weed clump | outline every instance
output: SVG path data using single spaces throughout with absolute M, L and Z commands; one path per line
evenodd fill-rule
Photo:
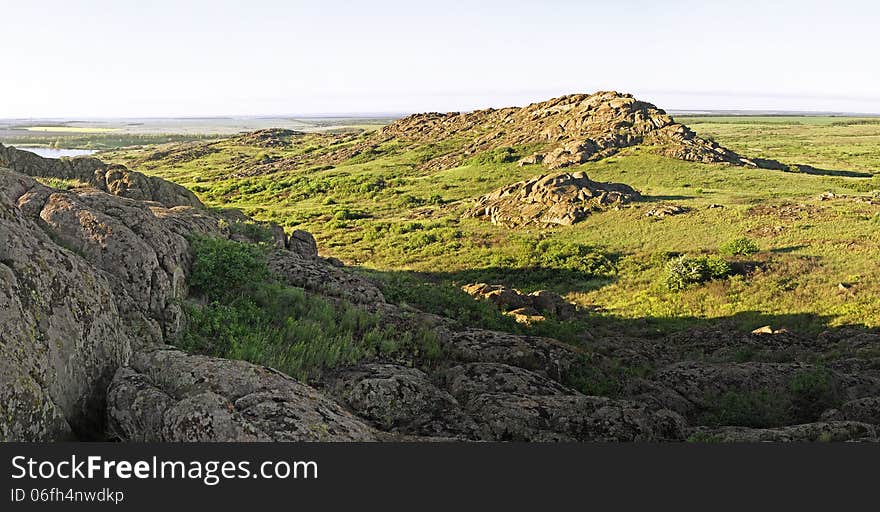
M 722 258 L 717 256 L 704 256 L 694 257 L 682 256 L 667 262 L 666 285 L 671 291 L 680 291 L 692 285 L 701 283 L 716 279 L 722 279 L 730 275 L 732 271 L 730 264 Z
M 744 237 L 731 240 L 726 243 L 719 248 L 720 252 L 723 254 L 731 256 L 741 255 L 746 256 L 752 255 L 756 253 L 760 250 L 757 244 L 754 240 Z

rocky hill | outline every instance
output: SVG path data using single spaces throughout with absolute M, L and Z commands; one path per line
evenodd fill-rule
M 504 149 L 528 149 L 528 154 L 515 156 L 522 165 L 542 163 L 545 167 L 552 170 L 608 157 L 627 147 L 645 145 L 666 156 L 694 162 L 715 163 L 783 170 L 790 168 L 773 160 L 749 159 L 698 135 L 652 104 L 635 99 L 632 95 L 610 91 L 591 94 L 572 94 L 525 106 L 464 112 L 415 114 L 394 122 L 355 144 L 341 145 L 340 149 L 315 157 L 300 156 L 273 163 L 250 173 L 264 173 L 305 164 L 336 164 L 351 158 L 380 153 L 383 145 L 393 143 L 409 148 L 424 146 L 437 147 L 437 154 L 420 165 L 427 170 L 442 170 L 461 165 L 466 159 L 479 154 Z M 351 138 L 339 138 L 340 143 Z
M 685 435 L 683 418 L 673 412 L 649 409 L 637 403 L 582 395 L 559 382 L 578 359 L 577 351 L 553 340 L 478 330 L 451 331 L 449 321 L 387 305 L 376 286 L 317 256 L 312 239 L 302 232 L 288 238 L 277 228 L 269 256 L 271 268 L 285 283 L 342 300 L 383 315 L 387 322 L 431 324 L 451 355 L 442 365 L 420 368 L 394 360 L 365 361 L 323 376 L 324 393 L 273 370 L 246 363 L 186 354 L 170 346 L 187 326 L 180 302 L 186 299 L 191 259 L 190 237 L 195 234 L 249 241 L 229 228 L 241 219 L 240 214 L 210 212 L 197 203 L 181 205 L 175 198 L 186 197 L 171 183 L 140 179 L 140 174 L 117 167 L 113 171 L 150 187 L 102 187 L 102 181 L 69 190 L 52 189 L 33 178 L 106 176 L 107 166 L 95 159 L 44 160 L 3 147 L 6 168 L 0 170 L 0 320 L 0 405 L 0 437 L 4 440 L 98 439 L 191 441 L 276 440 L 358 440 L 444 437 L 487 440 L 638 439 L 680 439 Z
M 592 94 L 573 94 L 518 108 L 490 109 L 464 113 L 433 113 L 412 115 L 385 127 L 376 138 L 419 142 L 424 143 L 461 138 L 468 140 L 459 151 L 444 155 L 427 165 L 433 168 L 447 168 L 463 157 L 503 146 L 542 145 L 541 150 L 520 160 L 523 164 L 543 162 L 549 169 L 553 169 L 604 158 L 626 147 L 643 144 L 655 145 L 662 154 L 685 160 L 712 163 L 719 162 L 753 166 L 757 164 L 713 142 L 699 137 L 687 127 L 677 123 L 662 110 L 651 104 L 637 100 L 631 95 L 609 91 Z
M 183 187 L 93 158 L 51 160 L 0 146 L 0 440 L 94 439 L 188 441 L 313 440 L 640 441 L 878 440 L 880 419 L 879 335 L 840 328 L 811 338 L 771 327 L 749 334 L 723 329 L 682 332 L 658 338 L 623 333 L 584 337 L 584 344 L 567 344 L 552 338 L 462 326 L 457 320 L 393 301 L 375 282 L 319 255 L 314 239 L 302 230 L 288 234 L 272 223 L 258 223 L 236 211 L 207 208 Z M 342 359 L 312 376 L 297 379 L 271 368 L 236 360 L 189 353 L 178 347 L 194 321 L 184 306 L 204 302 L 191 288 L 197 236 L 261 247 L 274 280 L 333 306 L 365 312 L 384 327 L 404 333 L 428 333 L 437 344 L 432 357 L 408 348 L 372 352 L 360 358 Z M 638 197 L 625 185 L 596 183 L 579 173 L 562 173 L 519 183 L 503 193 L 487 196 L 480 211 L 506 223 L 575 221 L 552 206 L 608 208 Z M 519 301 L 549 318 L 580 313 L 545 292 L 523 293 L 480 282 L 476 296 L 504 298 L 509 310 Z M 549 204 L 522 205 L 521 198 L 536 195 L 552 199 Z M 371 136 L 381 139 L 411 121 Z

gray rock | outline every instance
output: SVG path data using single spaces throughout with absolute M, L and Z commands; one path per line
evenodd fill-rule
M 179 185 L 154 177 L 147 176 L 139 172 L 131 171 L 120 165 L 107 164 L 96 158 L 86 157 L 56 159 L 44 158 L 30 152 L 0 145 L 0 167 L 5 168 L 35 177 L 66 179 L 75 179 L 108 193 L 137 200 L 154 201 L 168 207 L 183 206 L 202 207 L 202 204 L 191 191 Z
M 371 282 L 344 269 L 330 264 L 321 259 L 306 258 L 295 252 L 284 250 L 274 250 L 269 256 L 268 263 L 270 270 L 280 277 L 290 285 L 300 287 L 315 292 L 363 304 L 385 303 L 385 299 L 380 290 Z
M 500 363 L 483 363 L 479 362 L 464 364 L 450 368 L 443 373 L 443 379 L 446 387 L 452 395 L 464 402 L 479 395 L 489 393 L 514 393 L 535 396 L 566 395 L 576 394 L 574 391 L 549 378 L 525 369 Z
M 639 193 L 627 185 L 616 183 L 602 183 L 591 181 L 584 172 L 544 175 L 503 187 L 494 192 L 479 198 L 476 205 L 466 213 L 464 217 L 487 218 L 493 223 L 509 227 L 516 227 L 529 224 L 545 225 L 570 225 L 582 220 L 595 211 L 604 210 L 637 200 L 641 197 Z
M 57 244 L 37 220 L 28 218 L 6 193 L 16 186 L 34 180 L 0 169 L 0 441 L 41 441 L 94 437 L 103 430 L 104 389 L 117 368 L 129 359 L 132 343 L 118 310 L 111 281 L 76 253 Z
M 318 254 L 317 245 L 313 236 L 306 231 L 297 229 L 293 231 L 287 241 L 286 245 L 289 250 L 305 258 L 312 259 L 317 258 Z
M 865 441 L 878 442 L 878 431 L 875 426 L 864 423 L 848 421 L 830 421 L 786 426 L 775 428 L 763 428 L 759 429 L 739 427 L 701 428 L 691 435 L 691 440 L 715 442 L 818 442 Z
M 451 359 L 466 362 L 478 362 L 501 363 L 534 371 L 560 382 L 578 361 L 580 354 L 571 347 L 551 338 L 515 335 L 501 332 L 476 329 L 468 329 L 456 332 L 438 328 L 439 339 L 446 348 Z
M 482 439 L 496 441 L 642 441 L 684 440 L 686 423 L 681 416 L 669 410 L 653 411 L 637 403 L 600 397 L 578 395 L 528 396 L 506 393 L 491 393 L 480 395 L 468 403 L 468 408 L 481 430 Z
M 153 440 L 160 441 L 375 441 L 378 435 L 373 429 L 312 388 L 274 370 L 244 362 L 189 355 L 167 346 L 134 353 L 130 368 L 122 368 L 116 374 L 109 388 L 107 413 L 111 432 L 123 441 Z
M 471 437 L 476 429 L 476 424 L 461 412 L 458 402 L 448 393 L 436 387 L 422 370 L 391 364 L 367 363 L 336 373 L 328 387 L 330 392 L 360 416 L 368 419 L 384 430 L 390 430 L 414 435 L 438 437 Z

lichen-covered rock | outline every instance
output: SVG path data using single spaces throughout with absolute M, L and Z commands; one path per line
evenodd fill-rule
M 571 395 L 577 393 L 552 379 L 528 370 L 507 364 L 478 362 L 455 366 L 446 370 L 442 376 L 447 390 L 460 401 L 466 402 L 472 398 L 487 393 L 515 393 L 523 395 L 541 396 L 560 395 Z
M 438 333 L 441 342 L 445 347 L 451 359 L 464 362 L 480 362 L 501 363 L 535 371 L 560 382 L 579 360 L 580 354 L 571 347 L 551 338 L 515 335 L 501 332 L 476 329 L 468 329 L 461 331 L 448 331 L 439 328 Z
M 604 210 L 637 200 L 641 197 L 639 193 L 627 185 L 616 183 L 601 183 L 592 181 L 582 172 L 545 175 L 508 185 L 478 199 L 476 205 L 466 213 L 464 217 L 487 218 L 494 224 L 512 227 L 534 224 L 543 226 L 552 225 L 570 225 L 582 220 L 595 211 Z
M 121 440 L 194 441 L 368 441 L 377 439 L 377 433 L 370 427 L 312 388 L 276 371 L 249 363 L 187 354 L 169 347 L 159 347 L 135 353 L 131 359 L 131 366 L 118 370 L 109 388 L 107 414 L 111 432 Z
M 672 411 L 664 410 L 654 411 L 634 402 L 592 396 L 572 395 L 530 396 L 508 393 L 489 393 L 480 395 L 468 402 L 467 407 L 480 427 L 482 439 L 493 441 L 643 441 L 684 440 L 686 423 L 682 417 Z
M 838 408 L 827 411 L 822 418 L 830 420 L 845 420 L 880 425 L 880 396 L 872 396 L 849 401 L 843 404 Z
M 309 258 L 288 250 L 277 250 L 270 253 L 268 260 L 269 269 L 289 284 L 322 294 L 345 299 L 351 302 L 365 304 L 384 303 L 385 299 L 378 287 L 369 281 L 319 258 Z
M 549 316 L 563 320 L 571 319 L 577 311 L 575 305 L 567 301 L 557 294 L 546 290 L 541 290 L 526 294 L 518 290 L 501 285 L 492 285 L 484 283 L 475 283 L 462 286 L 464 292 L 478 299 L 490 301 L 503 311 L 510 312 L 524 308 L 530 308 L 535 311 L 535 315 Z
M 327 390 L 360 416 L 369 420 L 381 428 L 414 435 L 438 437 L 471 437 L 476 429 L 475 423 L 462 413 L 458 402 L 450 394 L 434 385 L 423 371 L 394 364 L 369 363 L 356 366 L 335 374 Z
M 772 402 L 779 402 L 779 408 L 788 407 L 795 401 L 802 399 L 812 402 L 847 400 L 876 395 L 880 389 L 880 380 L 866 375 L 843 373 L 805 363 L 766 363 L 760 362 L 738 363 L 710 363 L 693 361 L 672 364 L 658 371 L 652 378 L 652 386 L 634 395 L 639 399 L 652 403 L 656 406 L 672 408 L 689 417 L 704 411 L 716 408 L 721 397 L 732 394 L 748 397 L 763 397 Z M 779 415 L 786 414 L 786 410 L 778 410 Z
M 36 219 L 28 218 L 14 202 L 16 194 L 9 194 L 17 185 L 34 185 L 32 179 L 0 169 L 0 440 L 46 441 L 76 437 L 89 439 L 101 435 L 105 388 L 116 369 L 130 357 L 132 341 L 119 313 L 111 281 L 75 252 L 58 245 Z
M 688 208 L 679 205 L 671 204 L 663 204 L 649 210 L 645 213 L 646 217 L 664 218 L 670 216 L 679 215 L 689 212 Z
M 304 258 L 313 259 L 317 258 L 318 254 L 317 245 L 313 236 L 306 231 L 297 229 L 293 231 L 287 240 L 286 247 L 291 251 L 298 254 Z
M 863 441 L 878 442 L 878 427 L 864 423 L 849 421 L 832 421 L 830 422 L 820 422 L 771 428 L 726 427 L 714 428 L 701 428 L 694 432 L 690 438 L 695 441 L 716 442 L 828 442 Z

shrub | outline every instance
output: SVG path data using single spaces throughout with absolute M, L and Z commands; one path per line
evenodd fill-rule
M 723 259 L 716 256 L 706 256 L 694 257 L 682 256 L 668 262 L 667 269 L 666 283 L 669 289 L 675 291 L 684 289 L 691 285 L 705 282 L 714 279 L 722 279 L 731 274 L 731 266 Z
M 255 242 L 271 242 L 274 238 L 273 234 L 267 224 L 250 221 L 244 221 L 242 222 L 233 222 L 229 224 L 230 233 L 241 235 Z
M 757 253 L 759 250 L 757 243 L 751 239 L 743 237 L 741 238 L 737 238 L 729 241 L 720 247 L 720 253 L 732 256 L 737 255 L 743 255 L 748 256 Z
M 265 254 L 260 246 L 216 238 L 194 237 L 191 242 L 195 257 L 189 283 L 192 288 L 210 301 L 215 301 L 240 296 L 253 286 L 265 280 L 268 276 Z
M 803 422 L 815 421 L 822 412 L 839 404 L 840 400 L 830 372 L 823 368 L 817 368 L 800 372 L 793 377 L 789 384 L 789 390 L 792 396 L 791 413 L 793 420 Z
M 362 219 L 368 217 L 368 215 L 362 212 L 358 211 L 354 211 L 347 208 L 341 208 L 336 210 L 333 217 L 335 220 L 342 221 L 355 220 Z

